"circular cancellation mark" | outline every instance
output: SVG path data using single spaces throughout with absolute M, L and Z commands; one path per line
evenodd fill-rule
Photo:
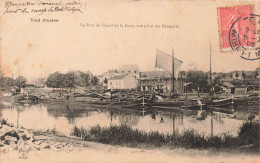
M 231 26 L 229 32 L 229 42 L 230 46 L 233 51 L 241 51 L 241 53 L 240 57 L 246 60 L 251 60 L 251 61 L 260 59 L 260 29 L 256 29 L 256 26 L 260 24 L 260 15 L 250 14 L 249 16 L 245 17 L 240 17 L 234 21 L 234 22 Z

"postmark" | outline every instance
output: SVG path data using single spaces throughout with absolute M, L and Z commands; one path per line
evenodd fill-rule
M 238 52 L 241 58 L 247 60 L 253 61 L 254 60 L 258 60 L 260 54 L 259 50 L 260 38 L 260 32 L 258 28 L 260 21 L 260 15 L 254 14 L 252 5 L 245 6 L 237 6 L 231 7 L 219 8 L 220 38 L 221 52 L 229 51 L 232 52 Z

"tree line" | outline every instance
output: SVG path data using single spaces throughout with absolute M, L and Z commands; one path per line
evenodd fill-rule
M 1 69 L 0 67 L 0 88 L 7 89 L 8 89 L 14 86 L 20 87 L 24 87 L 27 81 L 27 79 L 23 76 L 18 76 L 18 77 L 14 79 L 11 77 L 6 77 Z
M 94 86 L 98 85 L 99 81 L 97 77 L 95 76 L 90 72 L 74 71 L 70 71 L 64 74 L 57 71 L 49 75 L 47 79 L 37 79 L 41 81 L 41 83 L 47 85 L 47 87 L 56 88 L 69 88 L 71 89 L 75 87 L 75 86 L 84 87 Z M 27 79 L 23 76 L 18 76 L 18 77 L 14 79 L 11 77 L 7 77 L 6 78 L 0 66 L 0 88 L 5 89 L 9 89 L 14 86 L 20 87 L 24 87 L 27 83 Z
M 91 86 L 95 86 L 97 85 L 99 81 L 97 77 L 95 76 L 90 72 L 74 71 L 70 71 L 65 74 L 63 74 L 57 71 L 49 75 L 47 79 L 45 85 L 46 83 L 47 87 L 56 88 L 69 88 L 71 89 L 76 87 L 74 86 L 85 87 Z

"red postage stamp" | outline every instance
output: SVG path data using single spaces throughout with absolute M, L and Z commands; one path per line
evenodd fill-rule
M 219 8 L 220 22 L 221 46 L 224 50 L 226 48 L 230 48 L 233 50 L 239 50 L 236 48 L 239 48 L 247 46 L 252 46 L 256 44 L 255 34 L 254 33 L 255 28 L 254 21 L 255 23 L 254 17 L 250 16 L 253 14 L 253 7 L 252 5 L 249 5 L 245 6 L 239 6 L 229 7 Z
M 258 15 L 253 13 L 254 9 L 253 5 L 247 5 L 245 6 L 222 7 L 218 9 L 219 13 L 220 36 L 220 43 L 222 51 L 226 50 L 231 51 L 241 51 L 241 58 L 248 60 L 254 60 L 259 59 L 259 51 L 260 33 L 258 28 L 260 21 L 260 15 Z

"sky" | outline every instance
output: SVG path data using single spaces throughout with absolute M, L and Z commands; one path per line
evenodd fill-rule
M 2 15 L 1 37 L 3 38 L 1 42 L 1 63 L 7 76 L 18 76 L 20 66 L 20 74 L 30 79 L 38 77 L 45 77 L 49 74 L 58 71 L 65 73 L 72 70 L 90 71 L 97 75 L 110 69 L 118 69 L 121 64 L 137 64 L 141 71 L 146 71 L 155 70 L 156 48 L 171 55 L 174 49 L 174 56 L 184 62 L 180 70 L 196 70 L 209 71 L 210 41 L 212 50 L 212 72 L 227 72 L 237 70 L 255 70 L 259 65 L 259 60 L 255 61 L 249 61 L 241 59 L 238 52 L 221 52 L 220 45 L 218 18 L 217 7 L 225 5 L 218 2 L 202 2 L 166 1 L 100 1 L 96 2 L 86 1 L 86 9 L 83 13 L 54 13 L 50 14 L 46 13 L 41 15 L 33 14 L 12 14 Z M 125 27 L 121 28 L 111 27 L 88 27 L 87 23 L 96 25 L 97 23 L 101 25 L 119 24 L 144 25 L 171 25 L 178 26 L 178 28 L 137 28 Z M 59 19 L 58 23 L 36 22 L 31 22 L 31 18 L 37 19 L 40 18 Z M 85 27 L 80 26 L 85 23 Z

